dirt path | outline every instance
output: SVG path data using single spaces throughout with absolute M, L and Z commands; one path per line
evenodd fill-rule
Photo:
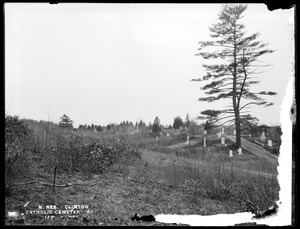
M 241 138 L 241 140 L 242 148 L 243 148 L 254 154 L 259 157 L 263 157 L 264 158 L 270 162 L 276 164 L 278 163 L 278 158 L 277 156 L 270 153 L 261 147 L 255 144 L 250 142 L 243 138 Z M 234 142 L 236 141 L 235 136 L 231 135 L 227 135 L 226 137 L 232 141 Z

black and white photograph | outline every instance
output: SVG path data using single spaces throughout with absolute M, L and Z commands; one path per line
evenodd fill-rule
M 3 3 L 4 21 L 5 172 L 5 213 L 2 224 L 6 226 L 256 226 L 284 226 L 295 225 L 295 126 L 296 122 L 295 79 L 295 5 L 276 9 L 262 3 L 77 3 L 11 3 Z

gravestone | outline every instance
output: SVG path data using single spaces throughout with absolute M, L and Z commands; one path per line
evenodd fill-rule
M 223 144 L 224 146 L 225 142 L 225 137 L 223 135 L 221 138 L 221 144 Z
M 236 135 L 236 130 L 233 130 L 233 135 Z
M 265 142 L 266 141 L 265 132 L 263 130 L 261 137 L 261 142 Z
M 238 155 L 242 155 L 242 148 L 239 148 L 238 151 Z
M 233 151 L 231 149 L 229 152 L 229 157 L 233 157 Z
M 272 147 L 272 140 L 268 140 L 268 147 Z
M 204 147 L 206 147 L 206 137 L 204 137 L 203 146 Z
M 190 137 L 188 136 L 190 135 L 187 135 L 187 139 L 186 144 L 189 144 Z

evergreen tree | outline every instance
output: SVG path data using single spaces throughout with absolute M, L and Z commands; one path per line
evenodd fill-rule
M 190 123 L 190 119 L 188 113 L 187 113 L 184 125 L 188 128 Z
M 159 118 L 157 117 L 156 117 L 153 124 L 152 128 L 152 132 L 155 133 L 157 133 L 161 131 L 161 127 Z
M 96 130 L 99 132 L 101 132 L 103 129 L 100 125 L 96 127 Z
M 235 125 L 236 129 L 236 148 L 241 147 L 241 125 L 255 125 L 256 118 L 252 117 L 249 113 L 249 106 L 254 105 L 259 105 L 270 106 L 274 103 L 268 103 L 260 96 L 271 95 L 275 95 L 275 92 L 267 91 L 254 92 L 250 91 L 250 86 L 260 82 L 254 79 L 253 75 L 262 72 L 257 72 L 257 68 L 269 66 L 267 65 L 257 65 L 257 58 L 263 55 L 274 52 L 274 50 L 266 49 L 267 44 L 257 40 L 259 36 L 259 32 L 249 35 L 245 35 L 245 25 L 239 22 L 243 14 L 247 7 L 246 5 L 223 5 L 220 13 L 218 16 L 218 22 L 212 25 L 209 29 L 212 34 L 210 36 L 215 40 L 209 41 L 199 42 L 201 52 L 197 54 L 205 59 L 221 59 L 213 64 L 202 64 L 207 71 L 206 75 L 199 79 L 191 79 L 194 81 L 210 81 L 200 89 L 210 96 L 198 99 L 202 101 L 212 102 L 221 99 L 230 99 L 232 103 L 230 108 L 215 111 L 216 117 L 216 122 L 231 123 Z M 204 52 L 201 50 L 208 47 L 212 47 L 215 51 Z
M 174 129 L 178 129 L 183 126 L 183 121 L 181 117 L 179 116 L 178 116 L 174 118 L 173 127 Z
M 71 120 L 65 113 L 60 119 L 59 126 L 66 128 L 73 128 L 73 120 Z

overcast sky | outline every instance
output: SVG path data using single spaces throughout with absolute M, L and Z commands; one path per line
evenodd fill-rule
M 215 23 L 220 9 L 220 4 L 69 4 L 52 5 L 45 3 L 5 3 L 5 113 L 38 120 L 47 120 L 49 113 L 52 121 L 57 122 L 63 114 L 67 114 L 74 122 L 75 128 L 80 124 L 89 124 L 106 125 L 110 123 L 119 123 L 124 120 L 135 122 L 141 119 L 147 123 L 153 122 L 157 115 L 163 125 L 172 124 L 175 116 L 181 116 L 184 120 L 187 112 L 191 118 L 196 118 L 202 110 L 223 108 L 227 100 L 211 103 L 196 101 L 205 94 L 199 89 L 202 85 L 198 82 L 192 82 L 191 79 L 200 77 L 205 74 L 202 64 L 206 62 L 200 57 L 195 55 L 199 47 L 198 42 L 210 40 L 208 27 Z M 293 70 L 294 59 L 293 54 L 294 15 L 293 9 L 269 11 L 264 4 L 248 4 L 243 21 L 249 33 L 261 32 L 260 40 L 269 43 L 268 47 L 277 51 L 260 59 L 272 65 L 267 72 L 256 76 L 262 82 L 253 88 L 254 91 L 269 90 L 279 93 L 268 100 L 276 105 L 268 108 L 259 107 L 252 110 L 252 114 L 258 118 L 261 124 L 274 125 L 280 124 L 280 109 L 287 84 Z

